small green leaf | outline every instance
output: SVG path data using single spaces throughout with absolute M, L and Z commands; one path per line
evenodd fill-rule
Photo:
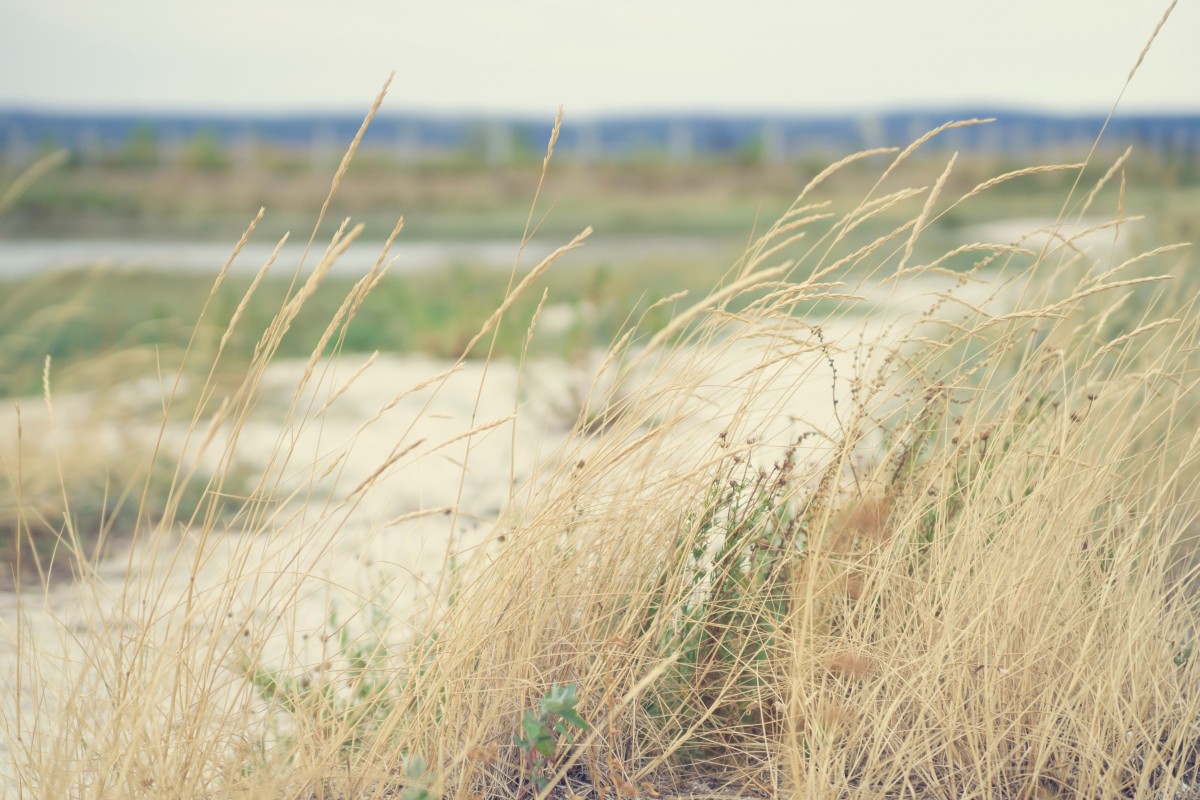
M 552 736 L 546 735 L 539 739 L 535 744 L 536 750 L 547 758 L 553 758 L 557 749 L 556 744 Z
M 522 719 L 521 726 L 525 735 L 524 737 L 528 742 L 533 743 L 543 734 L 544 728 L 542 722 L 531 711 L 526 711 Z
M 1177 649 L 1177 653 L 1173 660 L 1176 666 L 1185 666 L 1191 659 L 1195 646 L 1195 640 L 1190 640 Z
M 577 728 L 584 731 L 590 730 L 590 725 L 573 709 L 569 709 L 559 714 L 563 719 Z
M 543 716 L 561 715 L 566 711 L 571 711 L 578 702 L 578 698 L 575 695 L 576 689 L 574 685 L 560 687 L 555 685 L 548 691 L 539 706 Z
M 404 774 L 411 780 L 416 780 L 422 777 L 426 770 L 427 766 L 423 758 L 418 755 L 408 756 L 404 761 Z

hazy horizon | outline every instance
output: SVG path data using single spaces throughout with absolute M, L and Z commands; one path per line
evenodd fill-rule
M 1064 109 L 1035 104 L 962 102 L 948 101 L 937 102 L 825 109 L 821 108 L 769 109 L 708 107 L 662 109 L 652 108 L 618 108 L 572 113 L 569 107 L 563 106 L 566 121 L 612 120 L 659 117 L 706 117 L 736 119 L 775 118 L 842 118 L 858 116 L 935 113 L 939 112 L 1017 114 L 1067 118 L 1086 117 L 1105 117 L 1113 110 L 1111 106 Z M 303 106 L 265 109 L 192 107 L 174 108 L 123 106 L 107 107 L 9 103 L 0 98 L 0 112 L 53 116 L 131 117 L 146 116 L 177 118 L 244 118 L 281 119 L 307 117 L 362 117 L 373 97 L 356 106 Z M 379 113 L 380 118 L 410 117 L 455 119 L 466 118 L 499 118 L 522 122 L 553 119 L 558 108 L 541 110 L 414 107 L 399 108 L 386 103 Z M 1200 116 L 1200 101 L 1195 106 L 1127 108 L 1123 102 L 1113 116 L 1165 117 Z

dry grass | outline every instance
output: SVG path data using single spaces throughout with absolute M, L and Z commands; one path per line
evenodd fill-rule
M 956 277 L 908 260 L 924 225 L 958 203 L 945 190 L 950 167 L 934 184 L 870 194 L 847 216 L 824 215 L 821 175 L 716 288 L 651 337 L 630 328 L 596 370 L 608 408 L 585 407 L 574 434 L 512 497 L 483 545 L 467 553 L 447 535 L 442 572 L 419 605 L 399 608 L 383 593 L 360 593 L 348 619 L 330 615 L 321 641 L 303 641 L 305 610 L 322 591 L 321 564 L 387 471 L 454 443 L 402 439 L 368 479 L 327 495 L 317 487 L 340 463 L 293 464 L 296 436 L 320 425 L 327 398 L 340 392 L 318 345 L 282 414 L 278 444 L 262 479 L 231 516 L 220 513 L 243 426 L 262 396 L 261 382 L 284 330 L 356 229 L 345 226 L 266 331 L 243 382 L 223 396 L 201 390 L 195 410 L 167 406 L 158 458 L 179 462 L 167 512 L 196 475 L 212 474 L 196 513 L 137 523 L 138 570 L 112 583 L 99 576 L 78 583 L 79 616 L 38 615 L 35 590 L 20 594 L 11 632 L 18 706 L 4 719 L 13 781 L 23 797 L 545 797 L 653 797 L 674 794 L 821 797 L 1169 797 L 1200 780 L 1193 553 L 1196 482 L 1196 308 L 1163 288 L 1187 266 L 1172 249 L 1115 264 L 1089 256 L 1069 241 L 1035 250 L 1012 243 L 980 243 L 977 268 Z M 854 253 L 839 249 L 848 230 L 880 209 L 909 209 L 909 222 Z M 383 255 L 328 328 L 335 341 L 387 262 Z M 793 309 L 817 297 L 841 305 L 828 320 L 799 319 Z M 555 687 L 572 687 L 583 726 L 549 700 Z M 472 419 L 467 443 L 505 420 Z M 543 734 L 543 758 L 514 739 Z M 910 152 L 877 152 L 892 173 Z

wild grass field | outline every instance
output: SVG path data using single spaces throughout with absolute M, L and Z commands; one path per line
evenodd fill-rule
M 313 246 L 305 268 L 162 285 L 136 274 L 83 273 L 22 285 L 6 295 L 0 350 L 6 392 L 17 396 L 0 437 L 5 481 L 0 522 L 15 590 L 3 594 L 4 778 L 18 797 L 564 798 L 755 797 L 1200 797 L 1200 700 L 1196 659 L 1197 317 L 1193 255 L 1130 209 L 1157 189 L 1128 185 L 1134 154 L 965 177 L 951 154 L 928 176 L 908 169 L 941 130 L 908 145 L 852 155 L 811 176 L 734 261 L 698 275 L 633 268 L 556 274 L 556 262 L 587 250 L 588 228 L 566 236 L 545 261 L 505 275 L 462 273 L 389 281 L 386 245 L 373 269 L 352 282 L 329 277 L 339 255 L 365 230 L 348 221 Z M 976 207 L 1030 180 L 1055 220 L 1043 232 L 996 241 L 953 241 L 938 222 L 979 218 Z M 154 309 L 177 302 L 197 321 L 181 337 Z M 874 174 L 851 200 L 838 176 Z M 535 181 L 527 234 L 548 201 Z M 352 145 L 329 190 L 334 197 L 356 154 Z M 549 324 L 556 305 L 573 311 L 565 328 Z

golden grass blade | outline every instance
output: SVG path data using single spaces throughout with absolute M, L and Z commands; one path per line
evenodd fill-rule
M 946 183 L 957 159 L 957 152 L 951 158 L 933 186 L 915 223 L 896 271 L 902 273 L 912 255 L 915 244 L 929 218 L 935 203 Z
M 6 213 L 27 190 L 43 176 L 66 162 L 70 155 L 68 151 L 60 149 L 50 153 L 40 158 L 24 171 L 0 196 L 0 215 Z

